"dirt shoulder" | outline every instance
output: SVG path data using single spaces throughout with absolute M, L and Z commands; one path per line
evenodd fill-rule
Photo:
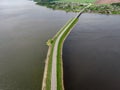
M 96 3 L 97 4 L 107 4 L 116 3 L 120 2 L 120 0 L 97 0 Z

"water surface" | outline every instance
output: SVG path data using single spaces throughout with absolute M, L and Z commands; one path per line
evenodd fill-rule
M 64 77 L 65 89 L 68 90 L 120 90 L 120 17 L 119 15 L 113 16 L 115 15 L 107 15 L 89 14 L 82 14 L 78 23 L 73 30 L 66 40 L 64 46 L 63 53 L 64 73 Z
M 47 52 L 47 47 L 45 42 L 50 38 L 52 38 L 59 29 L 66 23 L 68 19 L 74 16 L 74 14 L 72 13 L 67 13 L 63 11 L 54 11 L 50 9 L 43 7 L 35 5 L 35 3 L 31 0 L 32 1 L 24 0 L 0 0 L 0 90 L 40 90 L 41 86 L 42 79 L 44 66 L 45 59 Z

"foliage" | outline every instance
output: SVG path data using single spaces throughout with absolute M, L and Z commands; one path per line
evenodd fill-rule
M 33 0 L 36 2 L 41 2 L 39 1 L 46 2 L 72 2 L 85 3 L 91 3 L 97 1 L 95 0 Z
M 89 4 L 83 3 L 73 3 L 69 2 L 71 3 L 65 2 L 51 2 L 43 3 L 45 2 L 40 2 L 36 4 L 44 6 L 47 6 L 45 7 L 52 8 L 54 10 L 63 10 L 67 12 L 81 12 L 79 11 L 88 5 Z M 88 14 L 88 12 L 91 13 L 91 12 L 94 13 L 111 14 L 120 14 L 120 3 L 115 3 L 111 4 L 106 4 L 96 5 L 94 4 L 90 7 L 85 10 L 85 12 L 87 12 Z
M 52 1 L 63 2 L 72 2 L 85 3 L 91 3 L 97 1 L 95 0 L 54 0 Z

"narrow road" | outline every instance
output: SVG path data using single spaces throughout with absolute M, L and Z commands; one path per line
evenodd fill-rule
M 81 14 L 85 11 L 85 9 L 89 8 L 92 4 L 90 2 L 90 4 L 81 10 L 76 17 L 77 18 L 79 18 Z
M 69 27 L 74 20 L 74 18 L 71 22 L 71 23 L 68 24 L 66 28 L 62 31 L 56 40 L 54 47 L 53 54 L 52 58 L 53 56 L 52 65 L 52 69 L 51 82 L 51 90 L 57 90 L 57 56 L 58 46 L 60 39 L 65 32 Z

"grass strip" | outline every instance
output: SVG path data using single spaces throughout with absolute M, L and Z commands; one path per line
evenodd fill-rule
M 52 66 L 52 57 L 54 44 L 56 42 L 52 42 L 49 46 L 50 49 L 50 53 L 48 63 L 47 75 L 46 82 L 46 89 L 44 90 L 51 90 L 51 78 Z

